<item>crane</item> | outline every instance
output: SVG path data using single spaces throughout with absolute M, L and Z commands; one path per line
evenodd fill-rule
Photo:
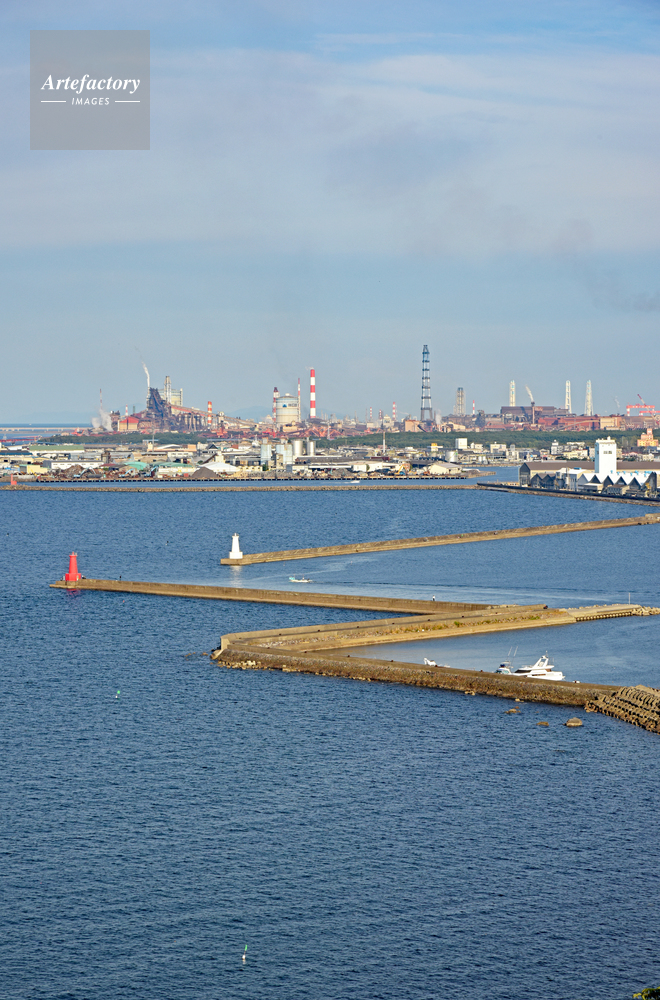
M 630 404 L 626 404 L 626 415 L 630 416 L 633 411 L 637 411 L 637 415 L 641 417 L 656 417 L 656 409 L 654 404 L 647 404 L 641 395 L 638 393 L 637 395 L 641 403 Z

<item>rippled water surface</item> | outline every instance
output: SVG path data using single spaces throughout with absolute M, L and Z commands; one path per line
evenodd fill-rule
M 49 590 L 75 547 L 85 575 L 293 587 L 287 577 L 304 571 L 321 590 L 570 604 L 629 599 L 658 605 L 658 527 L 642 527 L 237 569 L 219 567 L 235 529 L 245 551 L 633 514 L 626 505 L 453 491 L 361 493 L 241 494 L 1 493 L 3 678 L 0 776 L 3 934 L 0 940 L 0 998 L 89 1000 L 234 998 L 300 1000 L 443 998 L 499 1000 L 617 1000 L 660 980 L 657 805 L 660 738 L 603 716 L 586 715 L 583 729 L 565 729 L 566 709 L 527 705 L 514 717 L 498 699 L 316 677 L 215 668 L 205 655 L 226 631 L 358 619 L 360 612 Z M 611 682 L 657 681 L 658 617 L 594 623 L 524 635 L 530 653 L 550 635 L 567 662 Z M 502 636 L 479 636 L 442 647 L 458 666 L 491 661 L 502 653 Z

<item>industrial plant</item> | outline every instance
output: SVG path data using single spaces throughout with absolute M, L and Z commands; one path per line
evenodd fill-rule
M 389 433 L 434 432 L 443 433 L 493 431 L 514 432 L 533 429 L 540 432 L 621 430 L 658 428 L 660 421 L 660 411 L 639 396 L 639 402 L 626 404 L 625 413 L 595 414 L 591 379 L 585 383 L 583 413 L 574 413 L 571 380 L 565 381 L 563 406 L 538 403 L 530 386 L 524 385 L 523 402 L 517 401 L 516 381 L 512 379 L 508 385 L 508 402 L 498 412 L 490 413 L 479 407 L 474 398 L 468 407 L 465 386 L 451 390 L 453 401 L 451 412 L 443 413 L 433 408 L 432 389 L 431 351 L 425 343 L 421 352 L 421 394 L 419 416 L 408 413 L 399 419 L 395 400 L 391 405 L 391 413 L 367 405 L 363 421 L 357 414 L 341 416 L 317 409 L 316 370 L 311 367 L 304 398 L 299 377 L 295 392 L 281 391 L 274 386 L 268 415 L 262 420 L 231 418 L 207 401 L 204 407 L 184 406 L 182 388 L 174 390 L 170 376 L 166 374 L 162 388 L 152 387 L 147 366 L 142 364 L 148 381 L 145 409 L 129 414 L 127 406 L 123 417 L 119 410 L 101 414 L 94 421 L 96 432 L 152 434 L 165 432 L 202 434 L 223 437 L 252 430 L 260 435 L 327 438 L 357 436 L 385 430 Z
M 178 477 L 204 478 L 301 476 L 328 477 L 407 475 L 465 476 L 496 464 L 520 465 L 519 485 L 528 488 L 583 491 L 656 492 L 655 472 L 648 463 L 660 459 L 660 444 L 653 435 L 660 422 L 660 413 L 643 399 L 626 405 L 625 413 L 594 414 L 592 383 L 586 381 L 583 414 L 573 413 L 571 380 L 565 382 L 562 407 L 537 402 L 531 387 L 525 384 L 523 402 L 518 401 L 515 379 L 507 383 L 508 402 L 496 413 L 487 413 L 473 401 L 467 406 L 465 385 L 452 390 L 452 412 L 443 414 L 433 408 L 431 351 L 426 343 L 421 349 L 421 389 L 419 415 L 398 416 L 395 400 L 389 413 L 366 406 L 363 421 L 356 413 L 342 417 L 317 408 L 316 368 L 311 368 L 304 392 L 298 377 L 295 392 L 273 390 L 267 415 L 260 420 L 228 416 L 208 401 L 204 407 L 184 405 L 184 388 L 175 389 L 168 374 L 161 389 L 153 386 L 144 362 L 147 394 L 144 408 L 136 412 L 105 411 L 101 395 L 99 411 L 90 428 L 82 428 L 69 437 L 81 442 L 58 449 L 31 444 L 17 445 L 7 440 L 0 456 L 0 473 L 39 478 Z M 587 446 L 583 440 L 565 440 L 572 433 L 600 433 L 604 431 L 634 433 L 619 440 L 619 459 L 636 462 L 635 469 L 619 470 L 603 467 L 602 440 Z M 382 443 L 374 444 L 368 435 L 382 436 Z M 525 445 L 532 433 L 536 446 Z

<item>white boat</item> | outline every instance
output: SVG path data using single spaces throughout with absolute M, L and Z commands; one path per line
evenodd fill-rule
M 540 657 L 534 664 L 521 666 L 513 670 L 512 662 L 509 660 L 502 662 L 495 672 L 499 674 L 504 674 L 520 678 L 543 679 L 553 681 L 559 681 L 566 680 L 563 672 L 554 669 L 554 665 L 550 660 L 547 653 Z
M 290 582 L 299 583 L 312 583 L 311 579 L 303 577 L 299 578 L 295 576 L 290 576 L 289 578 Z
M 423 661 L 425 666 L 429 666 L 438 667 L 438 666 L 449 669 L 448 665 L 444 664 L 437 664 L 437 662 L 431 659 L 424 657 Z

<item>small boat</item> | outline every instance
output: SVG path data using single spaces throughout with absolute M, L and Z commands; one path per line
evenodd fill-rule
M 437 662 L 431 659 L 424 657 L 423 661 L 425 666 L 440 667 L 449 669 L 448 665 L 444 664 L 437 664 Z
M 547 653 L 540 657 L 534 664 L 521 666 L 514 669 L 511 661 L 507 660 L 500 664 L 495 672 L 520 678 L 543 679 L 553 681 L 561 681 L 566 679 L 563 672 L 554 669 L 554 665 L 550 660 Z
M 289 579 L 290 582 L 299 583 L 311 583 L 312 581 L 311 579 L 303 577 L 290 576 Z

